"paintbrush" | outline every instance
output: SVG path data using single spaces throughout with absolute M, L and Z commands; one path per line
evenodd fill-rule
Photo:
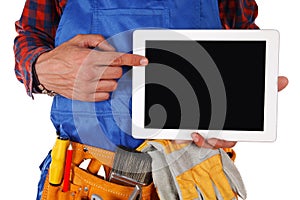
M 122 185 L 135 187 L 136 185 L 143 186 L 150 184 L 152 182 L 151 167 L 152 158 L 146 153 L 141 152 L 124 147 L 118 147 L 116 150 L 112 169 L 109 177 L 109 181 L 115 183 Z

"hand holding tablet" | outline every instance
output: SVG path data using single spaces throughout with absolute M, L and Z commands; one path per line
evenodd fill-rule
M 191 132 L 198 132 L 209 138 L 213 137 L 227 140 L 240 141 L 272 141 L 276 139 L 276 120 L 278 64 L 279 35 L 277 31 L 270 30 L 146 30 L 139 30 L 134 32 L 134 53 L 146 56 L 149 60 L 149 65 L 145 68 L 133 68 L 133 108 L 132 117 L 133 121 L 132 128 L 133 136 L 139 138 L 184 139 L 190 139 Z

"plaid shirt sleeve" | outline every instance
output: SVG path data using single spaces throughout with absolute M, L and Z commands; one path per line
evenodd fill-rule
M 24 84 L 28 95 L 32 97 L 33 89 L 32 66 L 33 66 L 38 56 L 44 52 L 52 50 L 54 47 L 54 42 L 55 34 L 63 9 L 66 4 L 67 0 L 26 0 L 25 6 L 21 18 L 15 24 L 18 35 L 15 39 L 14 43 L 15 61 L 15 71 L 17 79 Z M 219 8 L 221 21 L 225 29 L 257 29 L 258 27 L 254 22 L 258 12 L 258 8 L 255 0 L 219 0 Z
M 32 84 L 33 80 L 32 75 L 32 67 L 36 60 L 38 56 L 44 52 L 49 51 L 54 48 L 54 40 L 55 34 L 59 21 L 61 12 L 61 8 L 58 2 L 54 4 L 55 0 L 26 0 L 24 8 L 20 20 L 15 23 L 15 27 L 18 34 L 14 41 L 15 63 L 15 72 L 17 79 L 25 85 L 26 91 L 29 96 L 32 96 L 33 89 Z
M 256 0 L 219 0 L 219 4 L 220 18 L 223 25 L 223 28 L 228 29 L 258 29 L 258 27 L 255 23 L 255 20 L 258 14 L 258 7 L 255 1 Z

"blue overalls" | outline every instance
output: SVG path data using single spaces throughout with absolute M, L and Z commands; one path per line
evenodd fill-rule
M 102 34 L 119 52 L 132 52 L 132 31 L 135 29 L 147 28 L 182 29 L 218 29 L 222 28 L 219 16 L 218 0 L 116 0 L 68 0 L 58 27 L 55 40 L 55 45 L 57 46 L 79 34 Z M 135 139 L 131 135 L 131 79 L 127 67 L 122 70 L 126 77 L 119 81 L 117 90 L 112 93 L 112 98 L 106 101 L 92 103 L 76 101 L 68 99 L 59 95 L 54 96 L 51 113 L 51 119 L 57 131 L 63 137 L 71 138 L 71 140 L 110 150 L 114 150 L 117 144 L 132 148 L 136 148 L 144 141 Z M 46 176 L 51 159 L 49 154 L 41 165 L 42 174 L 38 189 L 39 189 L 37 200 L 40 199 L 44 181 Z

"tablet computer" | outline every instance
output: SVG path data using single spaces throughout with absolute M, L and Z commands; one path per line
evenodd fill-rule
M 279 34 L 276 30 L 151 30 L 136 30 L 133 34 L 133 53 L 145 56 L 149 59 L 149 63 L 146 67 L 134 66 L 132 76 L 132 133 L 134 138 L 169 139 L 184 139 L 191 140 L 191 132 L 197 132 L 207 138 L 211 137 L 234 141 L 272 141 L 276 140 L 278 70 Z

